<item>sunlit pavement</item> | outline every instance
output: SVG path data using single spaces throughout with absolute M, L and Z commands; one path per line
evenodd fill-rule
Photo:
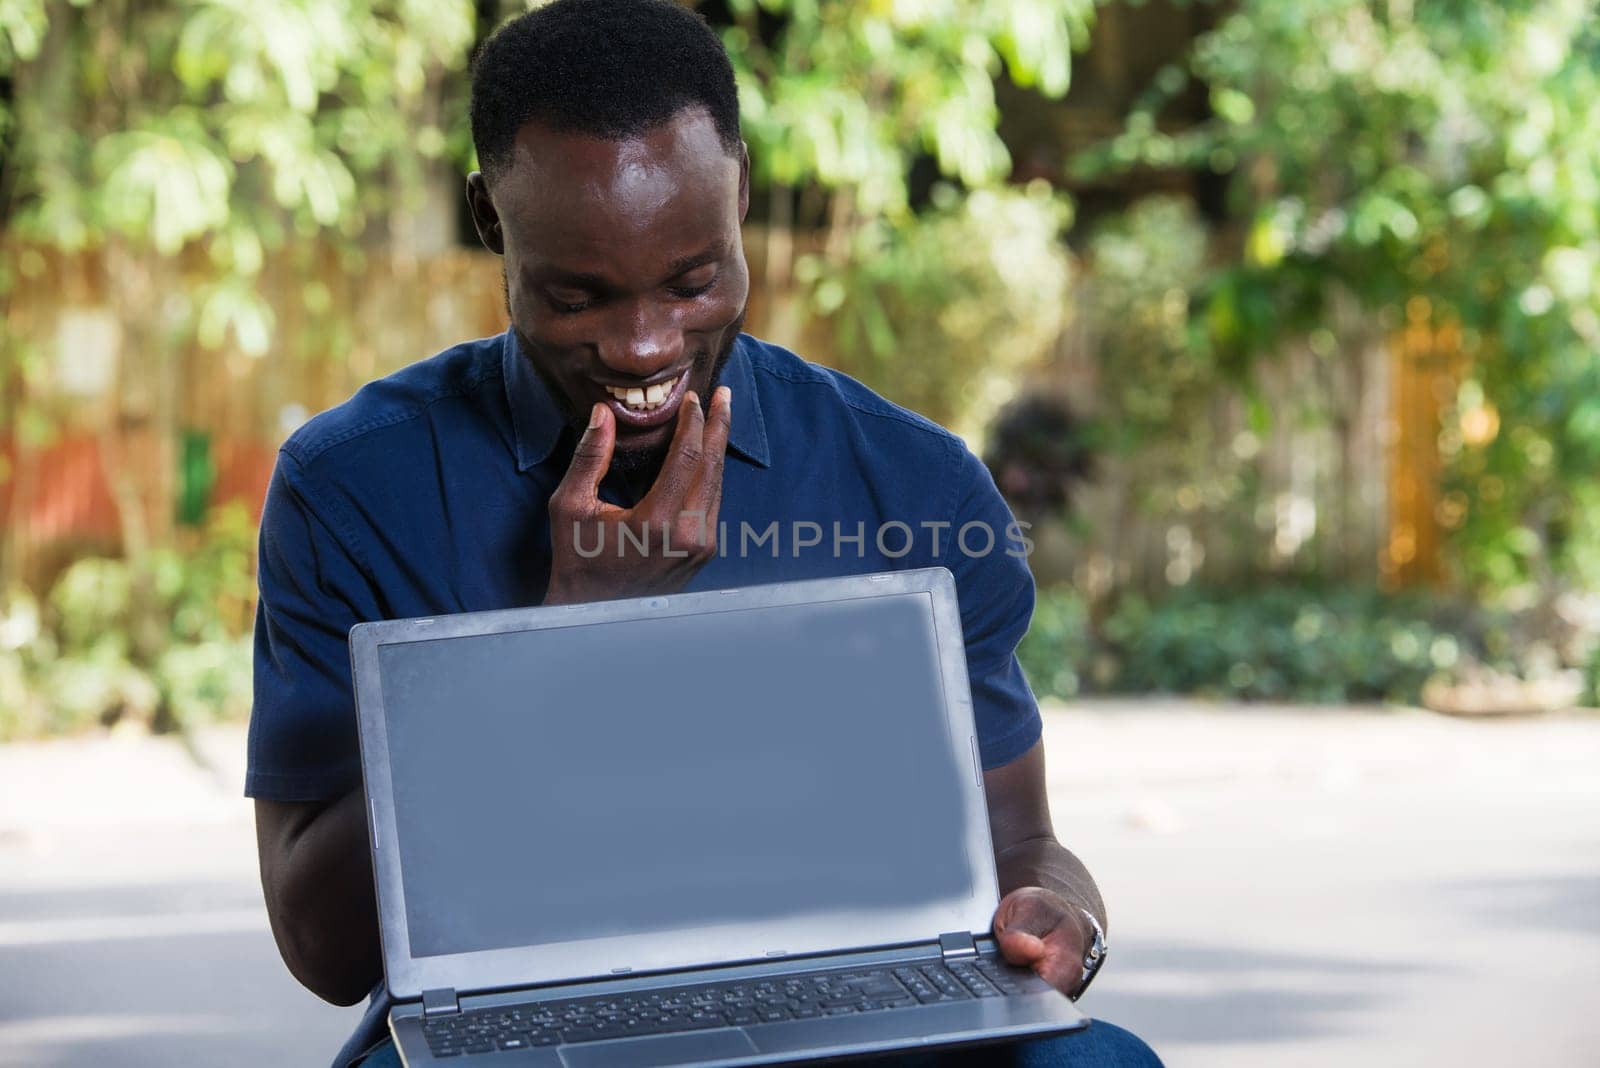
M 1146 701 L 1087 703 L 1047 713 L 1050 776 L 1059 834 L 1090 863 L 1110 901 L 1112 958 L 1084 1007 L 1143 1034 L 1173 1066 L 1595 1064 L 1600 1049 L 1600 717 L 1465 723 L 1417 712 L 1296 711 Z M 315 1065 L 326 1062 L 353 1024 L 357 1010 L 329 1007 L 298 987 L 279 963 L 259 900 L 249 804 L 241 798 L 243 731 L 226 728 L 199 739 L 200 763 L 173 740 L 109 739 L 0 747 L 0 1065 Z
M 1095 702 L 1048 718 L 1047 751 L 1058 834 L 1087 860 L 1109 901 L 1113 957 L 1084 1007 L 1141 1033 L 1175 1066 L 1596 1065 L 1600 1059 L 1600 717 L 1466 723 L 1421 712 L 1232 710 L 1200 705 Z
M 103 740 L 0 747 L 0 1065 L 195 1068 L 231 1066 L 324 1066 L 354 1025 L 357 1010 L 330 1007 L 299 987 L 282 965 L 268 929 L 257 877 L 250 803 L 241 797 L 243 730 L 229 730 L 205 739 L 218 771 L 207 771 L 173 740 Z

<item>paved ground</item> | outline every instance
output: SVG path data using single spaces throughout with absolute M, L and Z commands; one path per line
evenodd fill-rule
M 1541 1064 L 1582 1066 L 1600 1061 L 1600 717 L 1469 723 L 1418 713 L 1236 709 L 1170 702 L 1094 703 L 1048 714 L 1051 786 L 1061 836 L 1090 862 L 1111 905 L 1113 959 L 1085 1006 L 1146 1036 L 1173 1066 Z M 328 1059 L 354 1021 L 354 1011 L 327 1007 L 297 986 L 280 965 L 260 905 L 248 804 L 238 798 L 243 735 L 225 730 L 201 740 L 203 766 L 171 740 L 108 739 L 0 748 L 0 1065 L 315 1065 Z
M 1266 1066 L 1529 1064 L 1600 1065 L 1600 719 L 1467 723 L 1419 713 L 1334 713 L 1210 712 L 1197 706 L 1099 706 L 1051 718 L 1047 742 L 1059 834 L 1090 863 L 1110 904 L 1115 960 L 1085 1005 L 1146 1035 L 1172 1065 Z M 1074 776 L 1075 754 L 1101 771 Z

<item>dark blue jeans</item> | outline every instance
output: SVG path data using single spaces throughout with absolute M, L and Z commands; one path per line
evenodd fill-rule
M 1162 1068 L 1159 1058 L 1141 1039 L 1127 1031 L 1107 1023 L 1096 1021 L 1085 1030 L 1054 1038 L 1003 1046 L 993 1046 L 939 1053 L 920 1053 L 854 1062 L 866 1068 L 969 1068 L 974 1065 L 991 1068 Z M 386 1042 L 360 1063 L 362 1068 L 399 1068 L 399 1057 L 392 1044 Z

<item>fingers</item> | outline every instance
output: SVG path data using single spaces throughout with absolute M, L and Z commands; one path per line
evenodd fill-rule
M 704 454 L 704 414 L 697 394 L 691 390 L 686 392 L 680 406 L 674 434 L 660 472 L 646 498 L 654 515 L 674 515 L 681 510 L 685 495 L 699 468 Z
M 655 482 L 634 513 L 649 530 L 660 526 L 664 543 L 690 558 L 702 561 L 717 552 L 717 515 L 720 505 L 722 476 L 728 438 L 731 430 L 731 390 L 720 386 L 714 391 L 707 414 L 694 391 L 686 391 L 669 451 Z
M 1082 983 L 1082 969 L 1081 958 L 1075 958 L 1049 943 L 1030 935 L 1013 932 L 998 941 L 1002 957 L 1013 966 L 1028 968 L 1053 987 L 1069 996 L 1077 991 Z M 1020 940 L 1029 940 L 1028 944 L 1022 944 Z
M 708 525 L 715 526 L 720 501 L 727 443 L 731 430 L 731 389 L 721 385 L 714 392 L 703 437 L 704 460 L 687 494 L 686 507 L 699 509 L 705 513 Z
M 564 477 L 552 496 L 552 503 L 559 502 L 567 514 L 582 515 L 591 513 L 598 505 L 598 488 L 610 465 L 615 443 L 615 429 L 612 415 L 603 403 L 596 403 L 592 408 L 589 424 L 576 447 L 573 458 Z
M 997 932 L 997 943 L 1003 956 L 1009 963 L 1019 966 L 1031 966 L 1044 959 L 1046 952 L 1045 943 L 1039 937 L 1019 931 Z

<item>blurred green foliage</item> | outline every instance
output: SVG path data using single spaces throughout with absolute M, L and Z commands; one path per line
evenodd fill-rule
M 1194 290 L 1195 352 L 1235 369 L 1275 355 L 1289 339 L 1307 339 L 1325 360 L 1343 359 L 1350 343 L 1333 308 L 1341 294 L 1352 294 L 1370 318 L 1361 328 L 1395 331 L 1410 320 L 1455 333 L 1466 370 L 1439 437 L 1451 493 L 1449 550 L 1462 578 L 1481 592 L 1518 605 L 1549 598 L 1566 585 L 1600 585 L 1600 264 L 1600 21 L 1590 0 L 1399 4 L 1366 0 L 1240 0 L 1194 47 L 1186 64 L 1162 70 L 1117 137 L 1078 161 L 1082 173 L 1106 175 L 1141 166 L 1198 168 L 1229 176 L 1230 213 L 1245 223 L 1225 262 Z M 1197 79 L 1209 95 L 1211 120 L 1175 133 L 1159 121 L 1166 107 Z
M 1070 260 L 1061 238 L 1070 217 L 1063 200 L 1042 181 L 1026 189 L 979 189 L 963 197 L 943 186 L 933 208 L 907 220 L 880 218 L 860 228 L 846 257 L 831 266 L 820 256 L 800 263 L 799 278 L 811 285 L 811 306 L 829 321 L 847 369 L 897 402 L 975 438 L 1014 389 L 1022 373 L 1049 352 L 1065 326 Z
M 1037 695 L 1067 699 L 1078 695 L 1093 676 L 1095 643 L 1092 633 L 1088 607 L 1084 599 L 1069 589 L 1039 592 L 1028 632 L 1016 652 L 1029 682 Z
M 1117 688 L 1135 691 L 1197 693 L 1246 699 L 1333 702 L 1384 700 L 1416 703 L 1429 676 L 1454 668 L 1462 659 L 1461 639 L 1441 627 L 1426 600 L 1359 591 L 1280 587 L 1256 592 L 1188 591 L 1156 606 L 1131 597 L 1105 625 L 1106 638 L 1119 653 Z
M 1249 453 L 1277 412 L 1251 405 L 1251 434 L 1221 440 L 1213 410 L 1223 392 L 1250 389 L 1250 370 L 1302 341 L 1323 361 L 1348 359 L 1360 343 L 1336 311 L 1347 296 L 1363 310 L 1362 332 L 1392 333 L 1412 321 L 1454 332 L 1466 364 L 1441 434 L 1454 561 L 1473 590 L 1522 609 L 1600 583 L 1600 29 L 1591 0 L 1401 3 L 1372 0 L 1236 0 L 1181 64 L 1162 71 L 1115 138 L 1076 161 L 1083 175 L 1120 176 L 1139 168 L 1207 170 L 1227 178 L 1231 228 L 1214 235 L 1185 201 L 1154 197 L 1099 225 L 1084 242 L 1101 398 L 1084 440 L 1130 465 L 1145 505 L 1248 526 L 1258 505 Z M 134 376 L 180 372 L 161 356 L 193 341 L 256 355 L 287 349 L 338 359 L 355 330 L 321 287 L 291 317 L 265 303 L 257 282 L 271 255 L 331 245 L 353 272 L 420 203 L 429 168 L 469 166 L 465 63 L 487 10 L 466 0 L 155 0 L 0 0 L 0 143 L 1 299 L 17 274 L 41 270 L 37 248 L 113 252 L 109 299 L 126 318 Z M 1069 204 L 1051 189 L 1007 186 L 1010 162 L 997 133 L 996 77 L 1058 99 L 1093 20 L 1093 0 L 733 0 L 723 34 L 734 60 L 757 185 L 768 191 L 773 229 L 820 232 L 820 251 L 797 253 L 768 276 L 800 283 L 800 310 L 831 330 L 842 366 L 886 394 L 974 437 L 1021 372 L 1048 353 L 1067 316 Z M 1040 691 L 1175 689 L 1264 698 L 1407 699 L 1448 659 L 1519 670 L 1507 630 L 1435 603 L 1306 587 L 1272 592 L 1189 592 L 1156 604 L 1127 595 L 1090 608 L 1067 593 L 1044 594 L 1022 656 Z M 248 707 L 249 529 L 236 513 L 217 516 L 199 541 L 134 549 L 131 560 L 79 560 L 42 599 L 15 590 L 0 608 L 0 737 L 122 721 L 172 726 Z M 40 339 L 0 339 L 0 380 L 38 378 Z M 1209 98 L 1210 120 L 1175 132 L 1162 116 L 1197 83 Z M 4 416 L 35 440 L 39 414 L 25 406 Z M 279 326 L 294 317 L 309 334 L 288 344 Z
M 853 210 L 869 217 L 904 215 L 910 208 L 908 176 L 919 155 L 931 154 L 941 173 L 972 189 L 995 185 L 1008 177 L 1011 159 L 999 137 L 994 80 L 1002 72 L 1017 84 L 1057 99 L 1068 89 L 1073 47 L 1086 46 L 1094 8 L 1092 0 L 928 0 L 916 3 L 867 0 L 731 0 L 735 23 L 722 34 L 739 78 L 743 124 L 756 179 L 763 185 L 796 187 L 811 184 L 850 192 Z
M 1210 233 L 1190 200 L 1174 196 L 1151 196 L 1098 223 L 1086 237 L 1082 308 L 1090 333 L 1088 352 L 1098 371 L 1093 417 L 1082 430 L 1091 451 L 1116 457 L 1127 473 L 1125 481 L 1143 515 L 1184 517 L 1186 522 L 1203 521 L 1241 546 L 1255 541 L 1255 510 L 1260 496 L 1259 435 L 1264 420 L 1254 415 L 1241 437 L 1221 415 L 1234 400 L 1249 400 L 1250 382 L 1220 357 L 1204 321 L 1203 291 L 1215 268 L 1210 261 Z
M 1101 421 L 1102 446 L 1125 454 L 1155 443 L 1176 423 L 1189 424 L 1212 400 L 1221 382 L 1205 334 L 1193 328 L 1191 300 L 1206 278 L 1208 232 L 1189 201 L 1175 197 L 1150 197 L 1097 226 L 1086 243 L 1086 258 L 1092 272 L 1085 282 L 1084 307 L 1095 328 L 1094 357 L 1102 369 L 1099 402 L 1107 412 Z
M 287 309 L 270 307 L 256 283 L 271 253 L 328 242 L 347 256 L 346 269 L 356 269 L 374 226 L 421 205 L 426 171 L 440 159 L 466 163 L 463 82 L 445 77 L 464 70 L 475 27 L 471 0 L 332 0 L 188 0 L 144 4 L 125 0 L 14 0 L 0 5 L 0 76 L 10 87 L 0 101 L 0 141 L 6 154 L 0 208 L 6 239 L 0 265 L 0 297 L 17 277 L 44 269 L 40 250 L 98 250 L 111 256 L 107 297 L 145 361 L 171 376 L 164 359 L 193 339 L 207 350 L 232 344 L 253 357 L 267 353 Z M 20 339 L 0 345 L 0 374 L 34 384 L 40 368 Z M 306 316 L 306 349 L 337 352 L 345 331 L 316 314 Z
M 320 282 L 307 283 L 300 307 L 271 307 L 259 279 L 276 256 L 298 271 L 327 256 L 352 273 L 394 241 L 438 171 L 471 167 L 466 64 L 471 45 L 518 5 L 450 0 L 250 0 L 17 0 L 0 4 L 0 139 L 6 158 L 0 190 L 0 301 L 16 278 L 45 270 L 44 252 L 96 251 L 107 266 L 107 300 L 124 330 L 119 381 L 179 380 L 194 348 L 341 360 L 356 336 L 350 309 L 333 306 Z M 1070 218 L 1064 200 L 1046 188 L 1007 189 L 1010 161 L 997 133 L 996 76 L 1056 98 L 1067 90 L 1073 48 L 1086 44 L 1093 0 L 943 0 L 914 4 L 844 0 L 734 0 L 724 34 L 736 68 L 757 185 L 774 190 L 773 204 L 809 206 L 779 225 L 827 235 L 824 253 L 783 265 L 806 307 L 832 323 L 845 365 L 890 395 L 973 432 L 1004 395 L 1006 375 L 1044 352 L 1060 326 L 1069 259 L 1059 239 Z M 0 625 L 31 640 L 0 642 L 0 735 L 122 721 L 171 726 L 242 708 L 248 673 L 240 605 L 249 601 L 248 538 L 218 518 L 198 541 L 118 505 L 129 560 L 79 560 L 42 599 L 10 593 Z M 20 383 L 14 427 L 43 426 L 50 338 L 7 338 L 0 352 L 0 384 Z M 945 180 L 931 202 L 917 203 L 911 173 L 928 162 Z M 156 431 L 178 449 L 184 432 L 169 405 L 156 412 Z
M 189 550 L 160 549 L 132 561 L 91 557 L 77 560 L 65 569 L 41 603 L 25 591 L 14 589 L 0 606 L 0 740 L 126 723 L 156 729 L 196 726 L 220 717 L 242 717 L 248 713 L 251 698 L 250 629 L 255 593 L 252 565 L 255 534 L 248 510 L 236 505 L 216 511 Z
M 310 4 L 289 0 L 187 0 L 183 3 L 81 2 L 14 0 L 0 7 L 0 72 L 14 84 L 1 120 L 9 139 L 8 168 L 13 174 L 7 223 L 20 238 L 70 250 L 118 236 L 165 256 L 205 237 L 215 264 L 247 278 L 260 268 L 263 248 L 327 228 L 354 235 L 372 215 L 394 207 L 392 183 L 405 187 L 421 161 L 445 154 L 449 132 L 436 121 L 417 121 L 430 83 L 442 70 L 462 68 L 473 33 L 472 5 L 464 0 L 355 0 Z
M 1093 0 L 940 0 L 914 4 L 851 0 L 734 0 L 735 23 L 723 32 L 739 79 L 744 127 L 757 183 L 773 189 L 774 224 L 824 228 L 829 236 L 823 253 L 799 257 L 792 270 L 809 294 L 804 309 L 829 324 L 840 366 L 895 400 L 975 438 L 1008 394 L 1016 372 L 1045 356 L 1063 324 L 1070 260 L 1059 238 L 1071 218 L 1064 200 L 1046 186 L 1023 190 L 1006 187 L 1012 163 L 998 132 L 995 79 L 1001 75 L 1050 99 L 1068 89 L 1073 49 L 1087 44 Z M 910 176 L 922 160 L 943 178 L 927 204 L 914 204 Z M 825 193 L 809 217 L 791 218 L 791 189 Z
M 1083 692 L 1196 694 L 1226 699 L 1329 703 L 1379 701 L 1418 704 L 1430 679 L 1455 680 L 1483 668 L 1517 671 L 1514 621 L 1441 596 L 1284 585 L 1270 588 L 1238 590 L 1190 588 L 1154 603 L 1135 594 L 1122 599 L 1104 619 L 1093 625 L 1082 598 L 1068 588 L 1041 591 L 1032 626 L 1018 654 L 1038 695 L 1069 698 Z
M 18 0 L 0 6 L 0 75 L 14 86 L 0 110 L 8 166 L 0 206 L 12 249 L 123 246 L 145 267 L 199 246 L 206 257 L 185 259 L 180 292 L 160 303 L 116 278 L 129 315 L 160 318 L 147 331 L 171 346 L 175 331 L 214 349 L 229 343 L 257 356 L 278 345 L 277 328 L 288 317 L 316 335 L 293 343 L 301 351 L 338 355 L 352 343 L 348 325 L 307 297 L 304 315 L 269 306 L 254 282 L 272 252 L 317 241 L 334 244 L 350 271 L 384 238 L 383 225 L 421 206 L 425 175 L 436 163 L 473 164 L 466 109 L 468 50 L 505 8 L 462 0 L 351 0 L 309 5 L 298 0 L 191 0 L 151 3 Z M 837 315 L 843 360 L 892 394 L 907 380 L 884 371 L 886 345 L 918 350 L 908 402 L 927 399 L 936 417 L 955 421 L 967 396 L 988 397 L 996 387 L 972 341 L 973 309 L 985 301 L 1014 304 L 1063 276 L 1065 257 L 1050 247 L 1065 215 L 1036 196 L 996 192 L 967 207 L 953 186 L 938 211 L 913 212 L 909 181 L 913 164 L 927 157 L 963 190 L 999 190 L 1011 164 L 997 131 L 996 76 L 1059 98 L 1068 87 L 1072 48 L 1086 44 L 1093 0 L 945 0 L 915 4 L 842 0 L 734 0 L 723 34 L 735 64 L 757 185 L 823 193 L 822 208 L 799 224 L 830 229 L 829 253 L 805 268 L 823 315 Z M 1019 321 L 1011 307 L 993 352 L 1007 367 L 1038 355 L 1062 295 L 1049 291 L 1037 326 Z M 960 289 L 968 297 L 942 333 L 929 330 L 917 301 Z M 925 251 L 940 240 L 987 243 L 940 274 L 944 260 Z M 914 281 L 897 290 L 894 276 L 863 278 L 880 258 L 916 266 Z M 1038 275 L 1007 267 L 1003 242 L 1037 234 L 1025 250 Z M 0 279 L 37 267 L 21 252 L 0 264 Z M 1009 287 L 1035 276 L 1028 293 L 1008 299 Z M 0 372 L 22 364 L 20 349 Z

